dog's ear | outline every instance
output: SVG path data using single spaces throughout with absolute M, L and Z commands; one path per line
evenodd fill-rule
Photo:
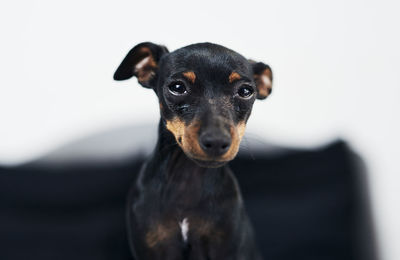
M 256 62 L 252 60 L 249 60 L 250 63 L 252 67 L 253 72 L 254 80 L 256 84 L 257 92 L 257 99 L 265 99 L 272 91 L 272 84 L 273 76 L 271 68 L 267 65 L 261 62 Z
M 131 49 L 122 62 L 116 71 L 114 75 L 114 80 L 125 80 L 131 78 L 132 76 L 136 76 L 139 83 L 143 86 L 147 88 L 152 88 L 154 83 L 154 79 L 158 69 L 158 64 L 161 57 L 165 54 L 169 52 L 167 48 L 161 45 L 157 45 L 153 43 L 149 42 L 144 42 L 137 45 Z

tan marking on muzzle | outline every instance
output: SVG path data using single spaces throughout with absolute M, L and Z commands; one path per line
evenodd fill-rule
M 177 117 L 176 117 L 171 120 L 166 120 L 166 127 L 175 137 L 179 145 L 181 143 L 180 141 L 183 137 L 185 129 L 185 125 L 184 121 L 183 121 Z
M 231 145 L 229 149 L 218 161 L 227 161 L 231 160 L 235 157 L 238 152 L 240 145 L 241 140 L 244 135 L 246 126 L 246 122 L 239 122 L 236 126 L 232 126 L 230 127 L 231 141 Z
M 236 72 L 232 72 L 229 77 L 229 83 L 232 83 L 237 80 L 241 79 L 241 76 Z
M 228 151 L 223 155 L 221 157 L 215 158 L 208 156 L 201 147 L 199 143 L 199 132 L 201 125 L 201 121 L 195 120 L 187 126 L 186 126 L 182 120 L 177 117 L 171 120 L 167 120 L 166 126 L 169 131 L 174 134 L 175 138 L 180 146 L 187 155 L 195 159 L 207 161 L 218 161 L 223 162 L 232 160 L 236 155 L 239 149 L 240 143 L 245 131 L 246 126 L 245 122 L 240 122 L 235 126 L 230 126 L 231 145 Z
M 178 144 L 183 150 L 186 154 L 196 159 L 207 160 L 207 155 L 202 149 L 198 141 L 198 136 L 201 124 L 199 120 L 195 120 L 187 126 L 185 124 L 182 120 L 176 117 L 171 120 L 167 120 L 166 127 L 174 136 Z
M 182 142 L 182 146 L 183 150 L 194 158 L 203 160 L 207 159 L 207 154 L 204 152 L 199 143 L 199 135 L 200 125 L 201 127 L 200 121 L 195 120 L 195 121 L 190 124 L 185 130 L 184 137 L 183 135 Z
M 183 75 L 186 79 L 187 79 L 193 84 L 195 83 L 196 77 L 195 73 L 192 71 L 186 71 L 188 72 L 184 72 Z

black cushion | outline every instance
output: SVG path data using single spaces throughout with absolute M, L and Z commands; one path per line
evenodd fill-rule
M 365 171 L 360 170 L 358 157 L 341 140 L 323 148 L 312 150 L 291 150 L 280 154 L 258 152 L 254 154 L 241 153 L 231 164 L 240 184 L 248 212 L 253 222 L 259 246 L 266 259 L 282 260 L 375 259 L 372 228 L 369 217 L 368 196 L 363 192 Z M 104 163 L 49 165 L 29 164 L 11 168 L 0 168 L 0 259 L 44 259 L 55 260 L 69 259 L 79 260 L 132 259 L 128 247 L 125 228 L 125 199 L 127 192 L 144 159 L 136 156 L 128 161 L 105 164 Z

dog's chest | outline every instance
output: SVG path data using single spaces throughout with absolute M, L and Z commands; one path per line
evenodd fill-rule
M 237 211 L 236 205 L 238 196 L 237 191 L 231 181 L 229 176 L 222 178 L 217 175 L 209 175 L 210 179 L 205 177 L 206 173 L 196 174 L 192 172 L 179 172 L 178 174 L 170 175 L 168 179 L 158 183 L 159 179 L 155 179 L 145 188 L 139 193 L 141 194 L 134 203 L 133 212 L 136 216 L 137 224 L 136 228 L 143 229 L 146 243 L 148 247 L 156 249 L 157 247 L 166 243 L 181 243 L 193 245 L 204 239 L 213 243 L 217 244 L 225 240 L 225 236 L 229 231 L 232 221 L 230 221 Z
M 188 244 L 192 244 L 201 239 L 205 239 L 216 242 L 222 241 L 224 234 L 224 230 L 217 223 L 212 221 L 212 220 L 195 216 L 189 216 L 182 219 L 173 218 L 169 219 L 161 219 L 149 226 L 145 238 L 146 243 L 151 249 L 157 246 L 172 241 Z

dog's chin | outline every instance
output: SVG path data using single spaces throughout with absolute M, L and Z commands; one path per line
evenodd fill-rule
M 229 161 L 222 161 L 206 160 L 202 160 L 191 158 L 190 159 L 192 160 L 198 165 L 201 167 L 206 168 L 218 168 L 224 166 Z

